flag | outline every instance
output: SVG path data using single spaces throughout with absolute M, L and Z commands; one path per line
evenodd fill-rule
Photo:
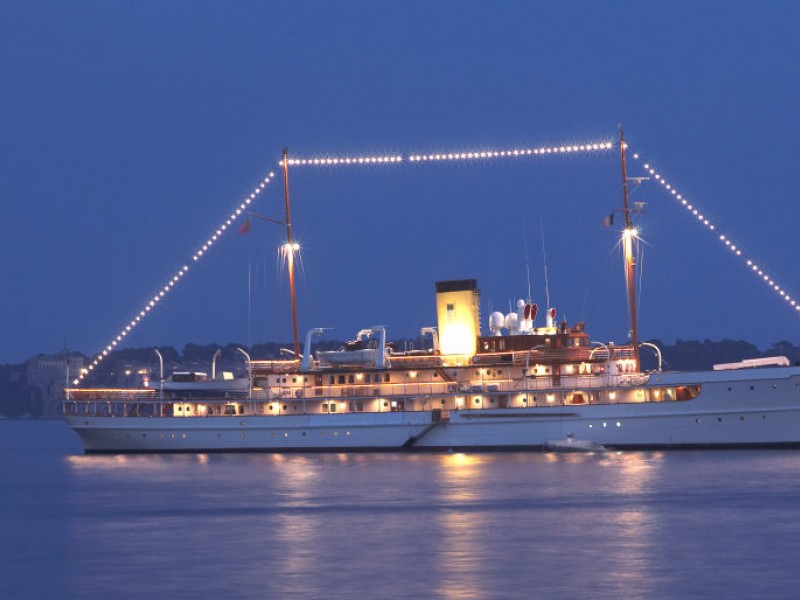
M 602 223 L 604 227 L 610 227 L 613 225 L 614 219 L 614 214 L 612 213 L 603 219 Z
M 239 230 L 240 235 L 241 234 L 245 234 L 249 232 L 250 228 L 250 218 L 248 217 L 242 225 Z

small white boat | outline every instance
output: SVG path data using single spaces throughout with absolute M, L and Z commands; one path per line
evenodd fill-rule
M 604 446 L 593 440 L 587 440 L 575 439 L 573 433 L 568 433 L 565 439 L 561 440 L 547 440 L 544 445 L 545 450 L 557 452 L 602 452 L 606 450 Z
M 220 379 L 210 379 L 205 372 L 184 372 L 175 372 L 163 382 L 162 389 L 165 394 L 182 394 L 192 396 L 213 396 L 217 395 L 230 396 L 247 396 L 250 392 L 250 378 L 242 378 L 224 377 Z

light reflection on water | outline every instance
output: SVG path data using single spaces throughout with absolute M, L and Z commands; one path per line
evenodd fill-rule
M 593 454 L 363 454 L 303 455 L 241 454 L 84 456 L 67 444 L 22 451 L 14 436 L 27 426 L 0 424 L 0 481 L 11 483 L 0 488 L 0 597 L 124 598 L 146 596 L 252 598 L 276 597 L 471 598 L 590 597 L 594 598 L 740 596 L 793 597 L 800 531 L 796 500 L 800 493 L 800 452 L 636 452 Z M 53 425 L 40 424 L 54 440 L 67 433 Z

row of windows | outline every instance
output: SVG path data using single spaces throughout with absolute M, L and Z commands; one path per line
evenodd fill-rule
M 368 373 L 364 375 L 359 374 L 359 382 L 363 381 L 365 383 L 380 383 L 381 381 L 388 383 L 392 380 L 389 373 L 376 373 L 372 374 Z M 355 384 L 357 376 L 354 374 L 347 375 L 338 375 L 338 384 L 344 384 L 346 383 Z M 335 385 L 337 381 L 337 376 L 333 375 L 329 375 L 329 385 Z

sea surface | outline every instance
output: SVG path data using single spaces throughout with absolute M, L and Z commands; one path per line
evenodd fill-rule
M 796 598 L 800 592 L 800 450 L 630 452 L 577 455 L 528 453 L 352 454 L 233 454 L 85 456 L 75 434 L 60 420 L 46 421 L 0 421 L 0 598 L 672 598 Z

